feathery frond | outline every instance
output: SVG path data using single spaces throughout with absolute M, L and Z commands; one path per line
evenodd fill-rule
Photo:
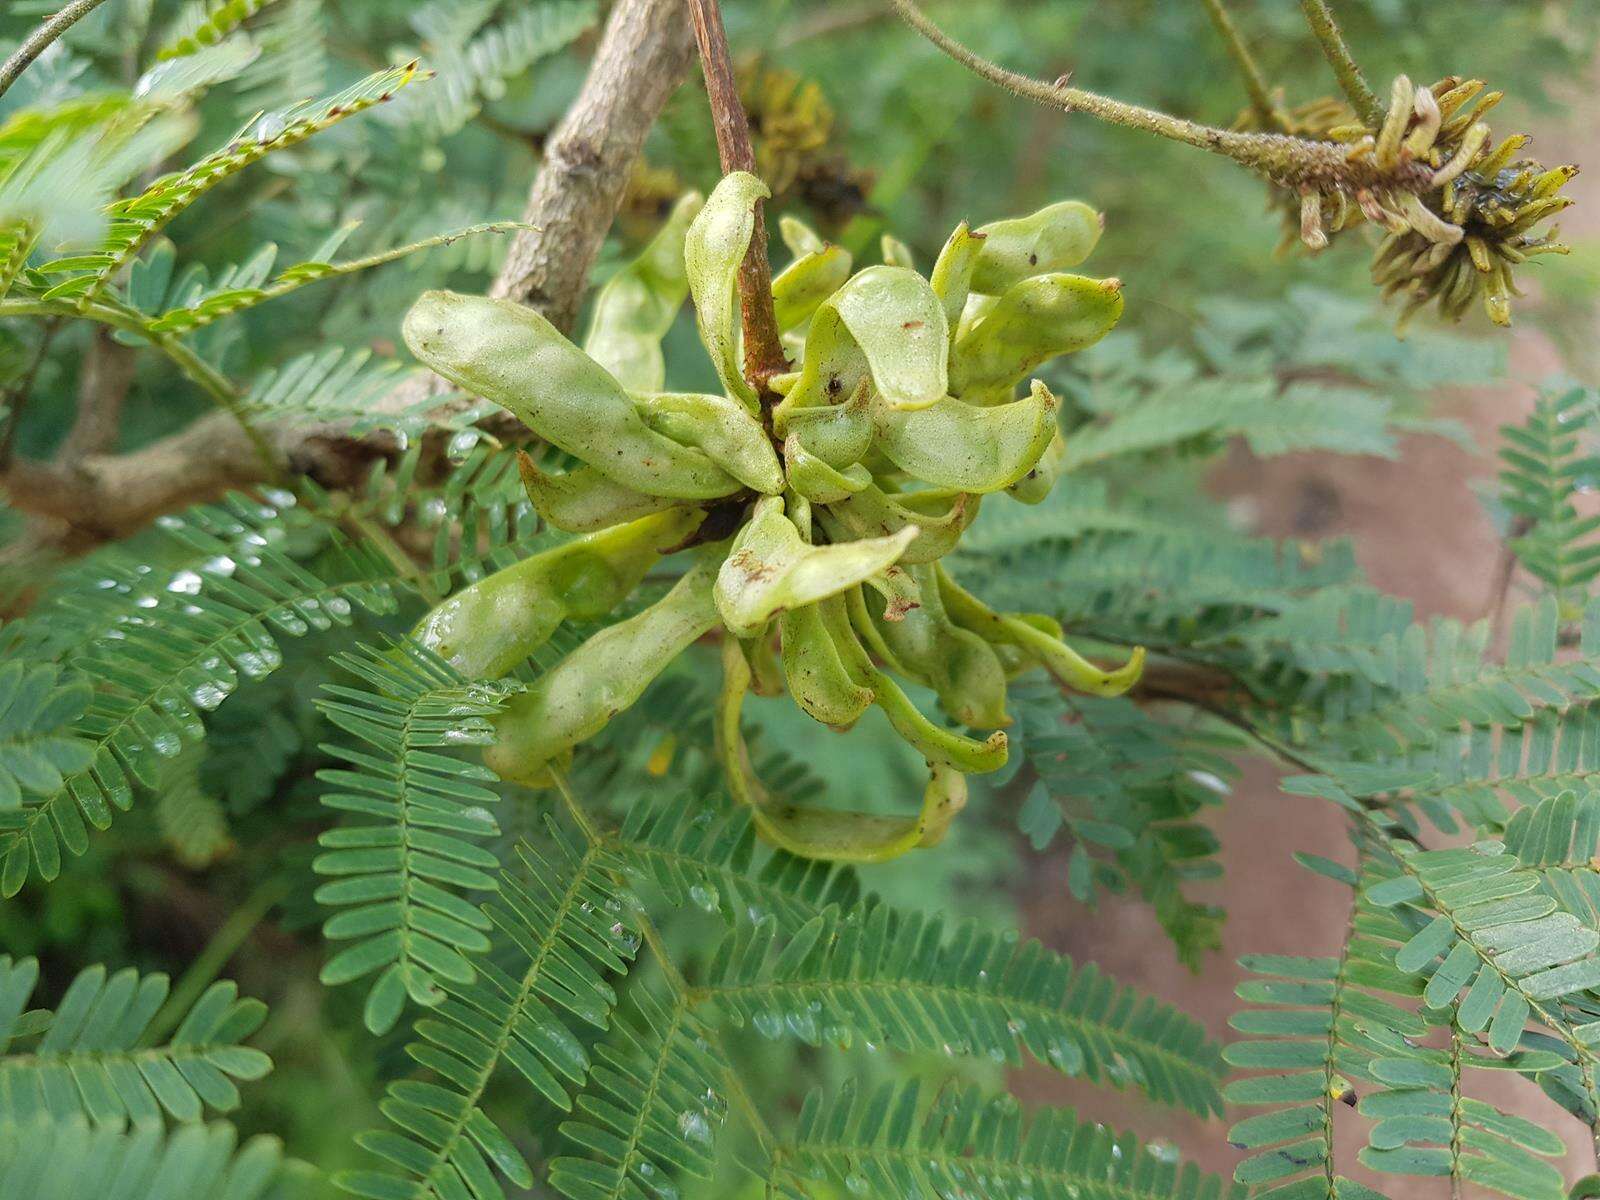
M 174 28 L 156 52 L 157 60 L 166 60 L 194 54 L 204 47 L 218 44 L 273 0 L 213 0 L 209 4 L 196 0 L 192 0 Z
M 1154 907 L 1158 918 L 1186 963 L 1196 968 L 1204 953 L 1220 945 L 1221 909 L 1186 897 L 1184 885 L 1220 876 L 1217 837 L 1195 818 L 1202 809 L 1220 802 L 1237 770 L 1212 738 L 1200 730 L 1169 725 L 1127 699 L 1067 695 L 1055 684 L 1038 679 L 1016 685 L 1013 693 L 1021 725 L 1020 752 L 1039 778 L 1019 814 L 1019 826 L 1041 850 L 1064 828 L 1073 838 L 1067 873 L 1068 886 L 1079 900 L 1092 900 L 1098 883 L 1118 890 L 1135 886 Z
M 524 75 L 535 62 L 562 49 L 594 25 L 598 15 L 595 0 L 548 0 L 527 6 L 476 32 L 465 44 L 452 42 L 448 26 L 423 28 L 446 36 L 432 38 L 426 60 L 439 72 L 435 85 L 411 98 L 410 105 L 431 138 L 438 139 L 456 133 L 477 115 L 485 99 L 493 100 L 504 94 L 508 82 Z
M 678 794 L 658 799 L 644 797 L 631 806 L 620 830 L 608 839 L 628 868 L 657 885 L 668 904 L 677 907 L 689 903 L 707 911 L 720 911 L 730 920 L 759 920 L 770 914 L 783 932 L 792 933 L 830 907 L 849 909 L 861 901 L 859 874 L 852 867 L 799 858 L 782 851 L 767 851 L 762 858 L 748 809 L 734 806 L 716 813 L 712 799 Z
M 261 1025 L 267 1010 L 259 1001 L 239 998 L 233 982 L 215 982 L 197 999 L 168 1042 L 153 1046 L 142 1045 L 148 1027 L 168 996 L 168 977 L 158 974 L 141 977 L 131 967 L 109 976 L 103 966 L 88 967 L 69 985 L 55 1011 L 23 1011 L 40 975 L 36 960 L 0 957 L 0 1124 L 24 1125 L 43 1116 L 58 1121 L 79 1115 L 99 1125 L 130 1120 L 136 1124 L 161 1123 L 163 1112 L 178 1122 L 199 1121 L 207 1110 L 226 1112 L 238 1107 L 239 1093 L 232 1080 L 257 1080 L 270 1071 L 271 1061 L 263 1052 L 239 1044 Z
M 550 1164 L 550 1186 L 570 1200 L 628 1200 L 653 1192 L 664 1197 L 675 1194 L 672 1177 L 679 1174 L 702 1180 L 711 1176 L 716 1136 L 726 1116 L 727 1099 L 717 1090 L 726 1065 L 684 997 L 654 986 L 636 987 L 605 1039 L 596 1045 L 589 1086 L 577 1099 L 578 1116 L 561 1124 L 561 1131 L 583 1154 L 557 1157 Z
M 1425 1035 L 1428 1026 L 1409 1006 L 1423 984 L 1393 967 L 1393 951 L 1412 931 L 1392 913 L 1372 905 L 1359 891 L 1338 957 L 1251 955 L 1240 960 L 1256 977 L 1239 984 L 1235 994 L 1253 1006 L 1234 1013 L 1229 1025 L 1250 1039 L 1229 1044 L 1223 1055 L 1234 1068 L 1264 1072 L 1232 1080 L 1223 1091 L 1230 1105 L 1270 1107 L 1271 1111 L 1236 1122 L 1227 1134 L 1231 1144 L 1254 1153 L 1236 1167 L 1235 1180 L 1265 1190 L 1255 1193 L 1264 1200 L 1364 1200 L 1375 1194 L 1337 1173 L 1334 1157 L 1335 1105 L 1356 1101 L 1350 1080 L 1373 1081 L 1373 1061 L 1399 1039 Z M 1338 867 L 1342 881 L 1358 886 L 1357 875 Z M 1368 868 L 1365 883 L 1383 878 Z
M 1600 526 L 1600 516 L 1579 517 L 1573 502 L 1579 491 L 1592 489 L 1600 479 L 1600 460 L 1593 447 L 1599 398 L 1593 391 L 1577 387 L 1559 394 L 1543 393 L 1537 399 L 1533 411 L 1522 425 L 1502 425 L 1501 468 L 1502 503 L 1521 524 L 1508 543 L 1529 573 L 1550 588 L 1564 617 L 1574 617 L 1581 612 L 1588 586 L 1600 572 L 1600 545 L 1590 537 Z
M 116 201 L 110 208 L 111 224 L 98 248 L 42 263 L 34 269 L 42 276 L 65 276 L 44 293 L 44 298 L 78 297 L 86 303 L 102 290 L 112 278 L 157 233 L 215 186 L 272 152 L 291 147 L 347 117 L 385 101 L 420 76 L 415 63 L 378 72 L 326 100 L 298 105 L 280 113 L 263 115 L 248 125 L 228 144 L 185 169 L 156 180 L 137 196 Z
M 361 1144 L 403 1173 L 351 1172 L 337 1179 L 342 1189 L 375 1200 L 406 1196 L 444 1200 L 467 1194 L 496 1196 L 484 1158 L 520 1188 L 532 1186 L 532 1172 L 509 1138 L 481 1109 L 482 1098 L 501 1064 L 509 1064 L 531 1089 L 559 1108 L 571 1110 L 570 1090 L 583 1084 L 591 1070 L 590 1054 L 568 1024 L 573 1019 L 604 1031 L 617 998 L 602 973 L 623 973 L 639 942 L 612 878 L 620 866 L 611 852 L 592 845 L 579 849 L 553 821 L 549 849 L 543 852 L 526 843 L 519 846 L 520 869 L 502 872 L 497 898 L 484 908 L 498 930 L 498 950 L 475 961 L 477 976 L 471 983 L 443 980 L 447 998 L 415 1023 L 419 1039 L 406 1048 L 411 1057 L 432 1071 L 437 1082 L 398 1081 L 389 1088 L 381 1109 L 404 1132 L 378 1131 L 362 1135 Z
M 1150 1145 L 1141 1145 L 1132 1133 L 1117 1134 L 1102 1125 L 1081 1121 L 1071 1109 L 1042 1108 L 1025 1121 L 1017 1101 L 1009 1095 L 986 1099 L 976 1088 L 948 1087 L 922 1113 L 918 1083 L 886 1084 L 861 1094 L 852 1078 L 830 1099 L 817 1089 L 806 1096 L 794 1136 L 782 1142 L 761 1169 L 772 1196 L 796 1200 L 836 1194 L 886 1196 L 1030 1196 L 1042 1200 L 1235 1200 L 1245 1193 Z
M 29 664 L 21 660 L 0 663 L 0 810 L 21 808 L 24 792 L 48 797 L 62 787 L 67 775 L 86 769 L 92 756 L 92 746 L 72 732 L 90 702 L 92 690 L 88 682 L 64 675 L 52 664 Z
M 314 282 L 355 274 L 469 237 L 507 232 L 522 227 L 516 222 L 490 222 L 473 225 L 353 259 L 331 262 L 332 247 L 320 248 L 310 259 L 290 265 L 269 279 L 276 248 L 269 245 L 245 263 L 229 269 L 199 295 L 161 313 L 148 324 L 151 332 L 182 334 L 288 294 Z M 345 412 L 356 412 L 354 405 L 346 405 Z
M 94 565 L 102 584 L 90 593 L 74 592 L 41 615 L 67 617 L 65 668 L 96 683 L 93 699 L 72 730 L 92 751 L 92 760 L 43 797 L 25 796 L 22 808 L 0 812 L 0 895 L 14 895 L 33 874 L 47 881 L 59 874 L 62 851 L 78 856 L 87 846 L 89 828 L 106 829 L 116 811 L 131 807 L 135 784 L 153 785 L 157 762 L 204 736 L 200 714 L 221 704 L 244 680 L 260 679 L 282 665 L 279 639 L 352 624 L 357 609 L 381 615 L 395 610 L 394 568 L 376 552 L 331 533 L 324 578 L 309 571 L 285 552 L 282 517 L 294 498 L 274 493 L 261 502 L 238 496 L 158 521 L 161 531 L 193 559 L 154 587 L 144 561 L 120 562 L 115 556 Z
M 1081 967 L 1031 941 L 1023 944 L 964 923 L 947 936 L 943 921 L 880 904 L 847 920 L 832 911 L 805 924 L 779 951 L 777 922 L 771 919 L 737 928 L 720 947 L 709 969 L 703 994 L 728 1018 L 770 1037 L 793 1035 L 813 1045 L 859 1039 L 900 1049 L 970 1054 L 1014 1065 L 1023 1061 L 1022 1051 L 1064 1073 L 1119 1087 L 1136 1087 L 1154 1100 L 1205 1115 L 1222 1111 L 1216 1084 L 1222 1068 L 1218 1050 L 1197 1023 L 1176 1009 L 1115 983 L 1091 964 Z
M 284 1158 L 277 1138 L 257 1136 L 238 1146 L 235 1130 L 225 1123 L 187 1125 L 165 1135 L 157 1126 L 125 1130 L 115 1125 L 92 1125 L 80 1118 L 65 1120 L 39 1120 L 20 1125 L 0 1126 L 0 1195 L 108 1200 L 190 1200 L 202 1196 L 219 1200 L 289 1200 L 304 1193 Z
M 326 807 L 376 819 L 374 823 L 341 826 L 321 834 L 315 872 L 337 878 L 317 889 L 318 902 L 343 910 L 328 919 L 323 931 L 330 940 L 356 939 L 323 965 L 322 982 L 339 985 L 379 972 L 368 993 L 364 1021 L 374 1033 L 392 1028 L 408 995 L 418 1004 L 435 1007 L 445 999 L 441 981 L 470 984 L 476 973 L 468 957 L 489 949 L 489 918 L 459 896 L 459 891 L 495 891 L 497 857 L 476 842 L 498 834 L 499 827 L 485 806 L 498 802 L 494 774 L 484 766 L 440 752 L 454 747 L 487 745 L 494 739 L 490 720 L 516 685 L 469 681 L 434 654 L 406 640 L 385 653 L 363 647 L 333 660 L 367 685 L 359 688 L 329 683 L 319 709 L 359 744 L 323 747 L 346 766 L 318 771 L 318 779 L 331 787 L 321 798 Z
M 1471 1035 L 1486 1031 L 1489 1046 L 1503 1056 L 1517 1048 L 1530 1015 L 1577 1048 L 1578 1041 L 1552 1002 L 1600 984 L 1600 932 L 1588 927 L 1541 888 L 1541 876 L 1526 867 L 1500 843 L 1480 843 L 1467 848 L 1409 852 L 1397 846 L 1399 875 L 1366 888 L 1367 900 L 1386 909 L 1408 904 L 1428 920 L 1395 954 L 1395 967 L 1425 980 L 1424 1002 L 1432 1008 L 1455 1007 L 1458 1027 Z
M 1528 869 L 1540 875 L 1542 887 L 1566 911 L 1578 916 L 1589 927 L 1600 931 L 1600 873 L 1595 866 L 1600 850 L 1600 791 L 1589 790 L 1581 794 L 1569 790 L 1518 810 L 1506 825 L 1503 836 L 1506 850 Z

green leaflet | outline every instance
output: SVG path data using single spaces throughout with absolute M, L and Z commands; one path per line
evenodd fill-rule
M 775 451 L 763 426 L 742 405 L 723 396 L 693 393 L 656 393 L 634 397 L 638 410 L 649 426 L 678 444 L 698 448 L 708 455 L 717 466 L 750 488 L 766 494 L 776 494 L 784 488 L 784 476 Z
M 948 396 L 926 409 L 907 412 L 880 405 L 875 410 L 876 446 L 897 466 L 918 479 L 937 487 L 980 493 L 998 491 L 1020 480 L 1041 458 L 1055 433 L 1056 398 L 1037 380 L 1029 397 L 983 408 Z
M 655 677 L 690 644 L 716 626 L 717 609 L 712 597 L 717 561 L 714 553 L 702 552 L 702 557 L 665 597 L 633 617 L 599 631 L 563 659 L 526 692 L 508 703 L 495 722 L 496 741 L 485 750 L 484 763 L 506 780 L 527 783 L 541 782 L 547 763 L 598 732 L 613 716 L 631 706 Z
M 889 536 L 838 544 L 817 546 L 807 544 L 785 512 L 782 498 L 766 497 L 759 501 L 748 524 L 739 532 L 716 580 L 716 605 L 728 630 L 738 637 L 754 637 L 774 614 L 835 595 L 894 564 L 916 533 L 911 528 Z
M 684 250 L 685 265 L 702 340 L 712 358 L 725 390 L 754 413 L 759 405 L 753 388 L 744 378 L 738 340 L 737 281 L 738 269 L 754 234 L 754 206 L 771 195 L 764 182 L 745 172 L 732 172 L 721 180 L 688 229 Z
M 1087 258 L 1100 238 L 1104 222 L 1099 212 L 1079 201 L 1063 201 L 1048 206 L 1028 216 L 991 222 L 976 231 L 984 240 L 971 274 L 971 290 L 997 296 L 1025 278 L 1075 267 Z
M 1009 395 L 1009 389 L 1040 364 L 1056 356 L 1079 351 L 1102 339 L 1119 321 L 1124 306 L 1120 279 L 1097 280 L 1075 275 L 1049 274 L 1021 280 L 1007 290 L 981 320 L 960 334 L 951 357 L 950 381 L 952 391 L 958 395 L 981 392 Z
M 700 193 L 690 192 L 679 200 L 664 225 L 641 254 L 600 288 L 583 350 L 630 391 L 653 392 L 665 387 L 665 368 L 661 344 L 689 290 L 683 254 L 687 230 L 705 203 Z
M 636 492 L 613 481 L 592 467 L 581 467 L 566 473 L 554 474 L 543 471 L 526 452 L 518 451 L 518 464 L 523 486 L 535 510 L 553 527 L 569 532 L 591 532 L 669 509 L 678 504 L 673 499 Z
M 452 595 L 427 614 L 412 633 L 416 640 L 469 678 L 498 678 L 526 660 L 566 620 L 596 620 L 606 615 L 636 587 L 649 569 L 697 528 L 704 515 L 699 509 L 676 508 L 583 537 L 519 561 Z
M 408 346 L 427 366 L 468 391 L 503 406 L 541 437 L 590 464 L 615 482 L 648 494 L 684 499 L 709 499 L 733 493 L 740 484 L 697 449 L 681 446 L 648 426 L 621 385 L 534 310 L 514 302 L 442 291 L 424 292 L 406 315 L 403 330 Z

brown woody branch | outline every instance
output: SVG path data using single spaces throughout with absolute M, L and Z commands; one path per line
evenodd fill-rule
M 756 164 L 746 112 L 740 99 L 732 67 L 730 51 L 717 0 L 688 0 L 709 100 L 723 173 L 739 171 L 756 174 Z M 763 204 L 759 201 L 755 204 L 753 236 L 740 267 L 738 278 L 746 376 L 759 393 L 767 394 L 770 377 L 790 369 L 776 324 Z
M 682 0 L 616 0 L 580 92 L 550 138 L 523 216 L 533 228 L 518 233 L 490 293 L 529 303 L 564 330 L 574 325 L 587 279 L 649 129 L 693 62 L 693 42 Z M 58 463 L 17 462 L 0 471 L 0 488 L 14 508 L 40 517 L 45 536 L 34 542 L 75 550 L 133 532 L 166 511 L 268 480 L 268 470 L 239 423 L 219 412 L 127 455 L 93 453 Z M 346 423 L 268 427 L 261 432 L 290 474 L 308 474 L 327 487 L 343 487 L 359 482 L 375 459 L 396 453 L 395 439 L 385 435 L 352 436 Z M 381 403 L 384 411 L 402 411 L 429 395 L 431 380 L 401 388 Z

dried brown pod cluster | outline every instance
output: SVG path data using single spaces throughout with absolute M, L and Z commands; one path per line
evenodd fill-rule
M 1459 320 L 1478 301 L 1496 325 L 1510 324 L 1511 297 L 1521 294 L 1513 276 L 1515 268 L 1536 255 L 1567 252 L 1555 228 L 1540 229 L 1544 222 L 1574 202 L 1559 192 L 1579 169 L 1570 165 L 1547 168 L 1534 159 L 1518 156 L 1532 138 L 1516 133 L 1495 144 L 1484 117 L 1503 97 L 1499 91 L 1484 92 L 1484 82 L 1449 76 L 1428 87 L 1418 87 L 1403 75 L 1395 80 L 1386 117 L 1377 131 L 1364 128 L 1338 101 L 1324 100 L 1288 113 L 1275 112 L 1284 134 L 1340 147 L 1337 157 L 1267 174 L 1297 204 L 1300 241 L 1319 251 L 1333 235 L 1368 220 L 1387 231 L 1374 256 L 1371 274 L 1386 298 L 1402 298 L 1401 324 L 1432 302 L 1451 320 Z

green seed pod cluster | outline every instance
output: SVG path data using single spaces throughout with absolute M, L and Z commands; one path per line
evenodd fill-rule
M 509 302 L 437 291 L 423 295 L 405 319 L 404 338 L 421 361 L 466 390 L 500 404 L 581 465 L 556 474 L 521 456 L 530 501 L 549 524 L 578 536 L 468 587 L 425 616 L 414 636 L 471 676 L 499 676 L 528 658 L 565 619 L 598 620 L 613 611 L 664 557 L 682 551 L 690 563 L 666 597 L 594 635 L 508 704 L 484 760 L 505 779 L 536 786 L 641 693 L 689 644 L 720 630 L 725 684 L 716 716 L 717 748 L 731 794 L 752 807 L 762 837 L 801 856 L 875 862 L 939 841 L 966 800 L 966 777 L 1006 763 L 1007 681 L 1035 667 L 1082 691 L 1117 695 L 1138 679 L 1144 654 L 1106 671 L 1073 652 L 1048 616 L 994 612 L 955 579 L 947 559 L 987 496 L 1036 503 L 1051 490 L 1062 451 L 1054 396 L 1029 374 L 1046 360 L 1089 346 L 1117 324 L 1123 304 L 1119 281 L 1066 273 L 1089 255 L 1101 233 L 1098 213 L 1074 201 L 951 236 L 926 278 L 897 241 L 885 243 L 889 262 L 856 270 L 849 254 L 791 220 L 781 226 L 794 261 L 772 281 L 775 312 L 794 367 L 760 395 L 746 378 L 737 315 L 737 276 L 766 187 L 751 174 L 733 173 L 708 198 L 685 197 L 642 256 L 603 287 L 581 349 L 531 309 Z M 918 813 L 901 817 L 793 807 L 770 795 L 754 774 L 741 734 L 741 708 L 748 691 L 785 692 L 815 721 L 842 732 L 874 705 L 928 764 L 930 778 Z M 723 383 L 723 394 L 667 393 L 660 342 L 686 295 L 692 295 L 702 340 Z M 930 689 L 954 727 L 934 721 L 906 696 L 907 679 Z
M 1352 118 L 1341 121 L 1341 105 L 1327 101 L 1299 110 L 1284 131 L 1300 138 L 1342 145 L 1342 157 L 1314 171 L 1273 180 L 1298 207 L 1300 238 L 1311 250 L 1323 249 L 1332 235 L 1369 220 L 1387 232 L 1372 260 L 1372 275 L 1385 297 L 1402 299 L 1401 326 L 1430 302 L 1451 320 L 1458 320 L 1479 303 L 1496 325 L 1510 324 L 1511 297 L 1522 294 L 1513 279 L 1514 269 L 1536 255 L 1568 252 L 1555 231 L 1537 228 L 1573 202 L 1559 192 L 1578 172 L 1574 165 L 1547 168 L 1518 154 L 1532 139 L 1516 133 L 1495 144 L 1484 116 L 1502 99 L 1502 92 L 1484 92 L 1483 81 L 1446 77 L 1430 87 L 1419 87 L 1402 75 L 1395 80 L 1382 127 L 1371 131 Z

